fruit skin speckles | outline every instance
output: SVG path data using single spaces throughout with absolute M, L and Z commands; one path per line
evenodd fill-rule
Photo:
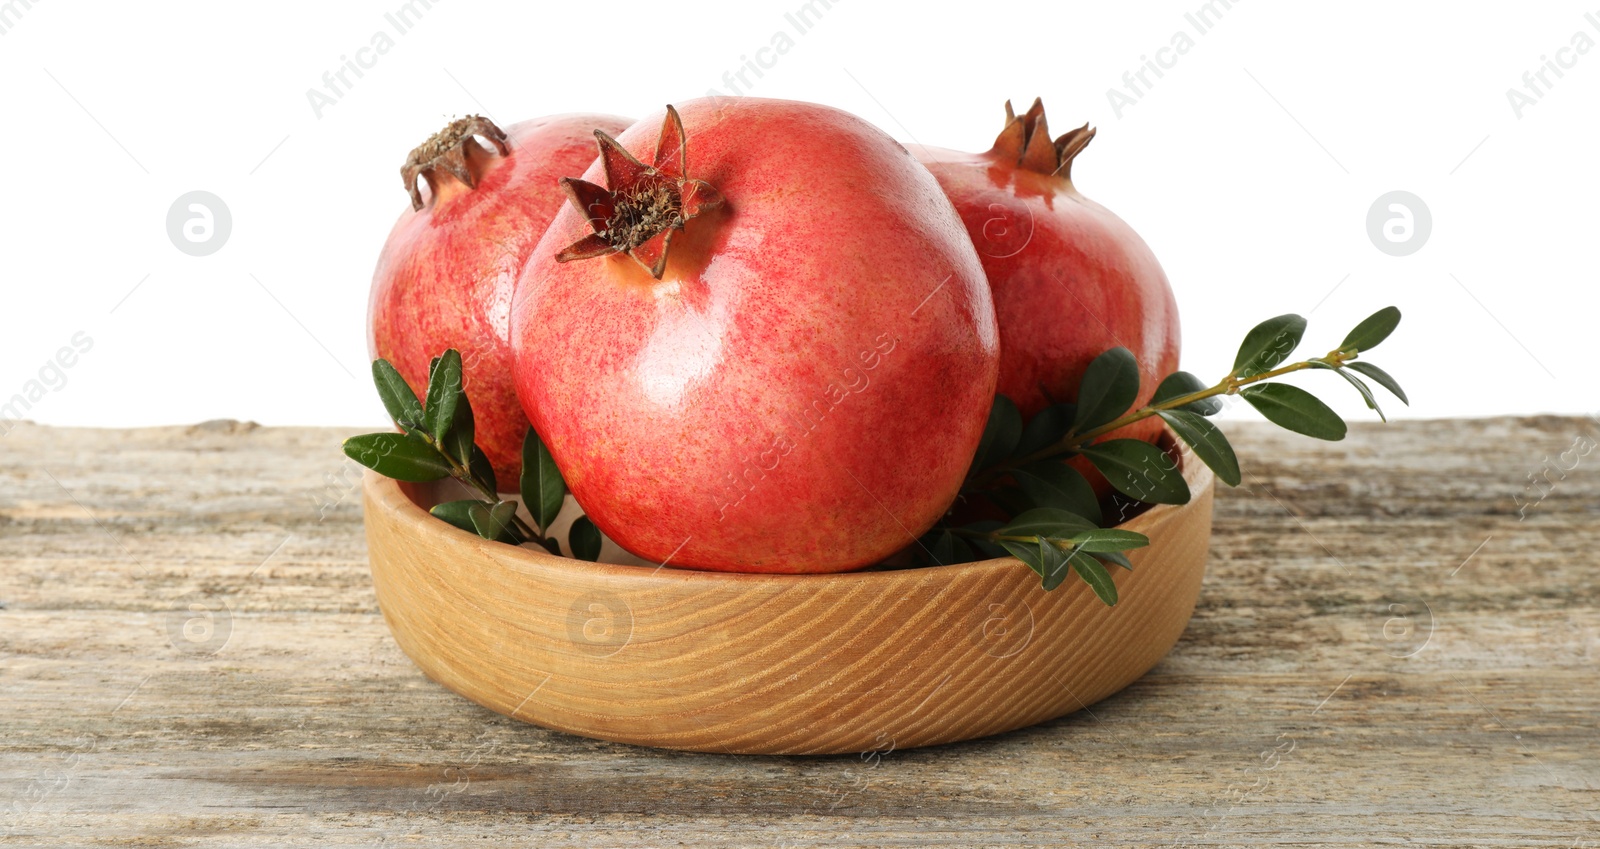
M 557 182 L 564 174 L 583 169 L 594 159 L 594 130 L 619 132 L 632 122 L 615 116 L 578 114 L 535 119 L 510 126 L 502 133 L 484 118 L 458 119 L 413 152 L 402 172 L 415 207 L 402 213 L 379 257 L 369 300 L 368 340 L 370 357 L 388 359 L 417 394 L 425 394 L 431 358 L 452 347 L 462 352 L 464 384 L 475 413 L 478 443 L 492 462 L 500 488 L 515 490 L 521 466 L 521 446 L 528 422 L 513 388 L 509 328 L 513 289 L 524 262 L 566 198 Z M 433 191 L 424 199 L 419 183 L 426 183 Z
M 1134 406 L 1146 405 L 1161 379 L 1179 368 L 1180 329 L 1176 302 L 1165 274 L 1150 248 L 1131 227 L 1109 210 L 1079 193 L 1071 179 L 1071 166 L 1096 133 L 1086 125 L 1051 140 L 1042 104 L 1037 99 L 1025 115 L 1014 115 L 1008 102 L 1006 125 L 990 151 L 974 154 L 913 145 L 910 150 L 929 168 L 960 213 L 980 256 L 992 291 L 1002 344 L 998 392 L 1013 399 L 1026 421 L 1054 402 L 1074 402 L 1087 365 L 1100 353 L 1117 346 L 1129 348 L 1140 364 L 1141 389 Z M 1159 418 L 1150 418 L 1107 436 L 1157 441 L 1163 428 Z M 1074 461 L 1104 495 L 1109 487 L 1086 462 Z
M 826 416 L 848 401 L 851 395 L 862 393 L 871 385 L 870 372 L 881 364 L 883 356 L 893 351 L 896 343 L 888 334 L 880 334 L 872 348 L 859 353 L 860 366 L 852 365 L 844 368 L 840 380 L 828 384 L 821 393 L 803 408 L 804 416 L 798 419 L 779 411 L 771 411 L 771 419 L 780 423 L 769 447 L 754 457 L 745 457 L 737 473 L 730 472 L 713 488 L 712 497 L 718 509 L 717 521 L 724 521 L 768 475 L 786 457 L 818 427 Z
M 677 104 L 686 138 L 684 175 L 713 187 L 724 202 L 685 222 L 663 254 L 638 259 L 620 252 L 557 263 L 557 255 L 596 231 L 591 219 L 570 204 L 560 212 L 525 267 L 511 318 L 517 390 L 581 505 L 606 534 L 640 557 L 683 567 L 729 571 L 832 572 L 868 567 L 914 541 L 953 501 L 987 420 L 999 364 L 998 334 L 982 266 L 960 219 L 932 176 L 888 136 L 855 116 L 823 106 L 775 100 L 710 98 Z M 616 139 L 638 162 L 655 164 L 669 118 L 663 110 L 621 133 Z M 598 187 L 608 180 L 599 161 L 580 178 Z

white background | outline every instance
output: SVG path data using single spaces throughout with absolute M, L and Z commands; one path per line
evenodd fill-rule
M 406 199 L 396 172 L 407 151 L 454 115 L 482 111 L 504 123 L 569 110 L 633 115 L 716 88 L 783 30 L 796 42 L 746 93 L 825 102 L 862 115 L 903 140 L 964 149 L 986 149 L 1001 124 L 1003 101 L 1043 96 L 1056 131 L 1090 120 L 1101 132 L 1074 172 L 1081 189 L 1132 222 L 1164 261 L 1183 313 L 1184 367 L 1210 379 L 1227 370 L 1239 338 L 1255 321 L 1291 310 L 1310 316 L 1307 351 L 1325 352 L 1361 317 L 1391 302 L 1406 312 L 1400 331 L 1374 356 L 1410 390 L 1413 417 L 1600 410 L 1595 378 L 1597 121 L 1600 48 L 1581 56 L 1519 119 L 1505 93 L 1580 32 L 1600 41 L 1600 4 L 1446 4 L 1237 2 L 1202 36 L 1184 17 L 1204 2 L 975 4 L 967 14 L 932 5 L 840 0 L 803 36 L 784 17 L 805 2 L 525 4 L 440 0 L 403 36 L 384 18 L 404 0 L 326 4 L 10 2 L 0 41 L 4 93 L 0 403 L 20 391 L 78 331 L 95 345 L 26 416 L 50 424 L 132 426 L 230 417 L 272 424 L 382 425 L 384 416 L 366 376 L 365 305 L 375 255 Z M 1418 194 L 1432 210 L 1433 235 L 1415 255 L 1396 259 L 1374 248 L 1364 222 L 1374 199 L 1397 188 Z M 168 206 L 197 188 L 220 195 L 233 213 L 232 237 L 217 254 L 196 258 L 177 251 L 165 231 Z M 1182 30 L 1196 46 L 1118 117 L 1106 95 Z M 382 30 L 396 45 L 318 117 L 306 95 Z M 1348 418 L 1371 415 L 1332 375 L 1311 375 Z

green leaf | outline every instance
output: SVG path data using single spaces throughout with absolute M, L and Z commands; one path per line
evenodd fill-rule
M 1041 574 L 1042 579 L 1041 583 L 1044 590 L 1051 591 L 1060 586 L 1071 572 L 1068 553 L 1052 542 L 1041 538 L 1040 543 L 1040 554 L 1043 570 Z
M 410 433 L 372 433 L 349 438 L 343 444 L 344 453 L 362 465 L 393 479 L 410 482 L 426 482 L 444 478 L 452 472 L 445 458 L 421 437 Z
M 391 419 L 405 431 L 414 432 L 422 429 L 423 409 L 414 392 L 388 360 L 380 358 L 372 362 L 373 378 L 380 398 Z
M 1096 529 L 1075 534 L 1068 540 L 1079 550 L 1091 553 L 1111 553 L 1125 551 L 1148 546 L 1150 542 L 1148 537 L 1140 533 L 1113 528 L 1111 529 Z
M 483 502 L 474 501 L 467 508 L 468 516 L 474 528 L 482 538 L 494 541 L 507 542 L 516 542 L 511 522 L 516 508 L 515 502 L 499 502 L 491 506 Z
M 1289 430 L 1316 438 L 1332 441 L 1342 440 L 1348 431 L 1345 422 L 1332 410 L 1310 393 L 1289 384 L 1268 383 L 1249 386 L 1241 389 L 1239 394 L 1270 421 Z
M 1341 377 L 1351 384 L 1362 396 L 1367 406 L 1378 413 L 1380 419 L 1386 422 L 1386 417 L 1378 405 L 1373 393 L 1364 381 L 1343 369 L 1328 365 L 1319 364 L 1319 367 L 1333 370 Z
M 567 489 L 564 481 L 547 447 L 531 427 L 525 438 L 520 486 L 522 497 L 542 534 L 555 520 L 562 507 Z
M 1092 487 L 1080 472 L 1058 459 L 1046 459 L 1015 470 L 1011 473 L 1034 507 L 1059 508 L 1084 517 L 1098 525 L 1103 520 L 1098 500 Z
M 453 348 L 448 350 L 440 357 L 436 366 L 431 370 L 424 415 L 426 428 L 441 445 L 455 419 L 455 411 L 459 400 L 464 393 L 462 386 L 462 361 L 458 351 Z
M 1019 488 L 1012 486 L 991 488 L 981 492 L 981 496 L 987 499 L 1000 508 L 1008 515 L 1015 515 L 1030 509 L 1034 506 L 1026 494 Z
M 1008 553 L 1001 544 L 995 541 L 978 537 L 970 537 L 968 541 L 977 552 L 990 559 L 1007 557 Z M 1005 524 L 997 520 L 983 520 L 963 526 L 962 530 L 977 534 L 986 534 L 996 532 Z
M 1125 347 L 1115 347 L 1097 356 L 1088 366 L 1079 388 L 1075 418 L 1072 429 L 1077 433 L 1082 433 L 1114 420 L 1129 410 L 1138 395 L 1140 384 L 1138 365 L 1133 354 Z
M 568 541 L 574 557 L 581 560 L 592 562 L 596 562 L 601 552 L 602 538 L 599 530 L 587 516 L 582 516 L 575 520 L 569 533 Z
M 1366 376 L 1379 384 L 1409 407 L 1409 402 L 1407 396 L 1394 379 L 1385 371 L 1373 364 L 1363 361 L 1346 363 L 1345 367 Z
M 1040 544 L 1039 537 L 1026 541 L 1007 540 L 999 542 L 1010 555 L 1017 558 L 1042 577 L 1046 575 L 1046 564 L 1043 558 L 1046 554 L 1044 547 Z
M 923 535 L 918 541 L 918 547 L 914 553 L 920 559 L 926 559 L 930 565 L 948 565 L 954 562 L 954 543 L 955 537 L 948 528 L 936 526 Z
M 1129 571 L 1133 571 L 1131 562 L 1126 555 L 1120 552 L 1095 552 L 1094 557 L 1104 563 L 1108 563 L 1119 566 Z
M 1285 361 L 1301 341 L 1306 327 L 1306 319 L 1296 314 L 1287 314 L 1263 321 L 1248 333 L 1238 352 L 1234 366 L 1234 373 L 1239 376 L 1250 376 L 1268 371 Z
M 1063 403 L 1047 407 L 1028 422 L 1013 453 L 1018 456 L 1026 456 L 1061 441 L 1071 428 L 1075 413 L 1075 405 Z
M 971 562 L 976 559 L 974 552 L 965 539 L 956 535 L 948 527 L 935 527 L 921 537 L 915 555 L 919 561 L 927 561 L 926 565 L 948 565 Z M 1000 556 L 1006 556 L 1002 549 Z
M 973 562 L 980 559 L 965 538 L 959 536 L 951 535 L 952 558 L 946 563 L 956 564 Z
M 470 517 L 470 507 L 481 502 L 469 499 L 441 503 L 431 508 L 429 512 L 434 516 L 456 527 L 476 534 L 477 530 Z
M 996 395 L 974 461 L 971 471 L 980 471 L 993 466 L 1012 454 L 1016 448 L 1022 432 L 1021 415 L 1014 403 L 1004 395 Z
M 515 524 L 515 517 L 518 506 L 515 501 L 500 501 L 491 508 L 490 513 L 492 519 L 496 526 L 504 529 L 513 542 L 519 542 Z
M 486 455 L 479 447 L 473 446 L 471 459 L 468 469 L 472 476 L 486 485 L 490 492 L 499 492 L 498 485 L 493 467 Z
M 1066 538 L 1076 533 L 1096 529 L 1096 525 L 1085 517 L 1065 510 L 1053 508 L 1037 508 L 1024 512 L 997 530 L 998 534 L 1009 536 L 1040 536 Z
M 1397 326 L 1401 318 L 1401 311 L 1393 305 L 1382 309 L 1360 322 L 1347 336 L 1341 344 L 1340 351 L 1354 351 L 1366 352 L 1374 348 L 1387 338 Z
M 470 466 L 475 446 L 475 423 L 473 410 L 468 398 L 462 393 L 455 409 L 453 420 L 441 445 L 448 454 L 460 464 Z
M 1100 600 L 1109 606 L 1115 606 L 1118 600 L 1117 589 L 1109 572 L 1098 560 L 1079 550 L 1070 556 L 1070 562 L 1073 569 L 1093 590 Z
M 1206 390 L 1210 387 L 1193 374 L 1178 370 L 1162 380 L 1151 400 L 1152 405 L 1162 403 L 1183 396 Z M 1224 404 L 1219 397 L 1213 396 L 1184 405 L 1181 409 L 1207 416 L 1220 412 Z
M 1219 428 L 1210 421 L 1199 415 L 1182 409 L 1164 411 L 1159 414 L 1172 428 L 1175 433 L 1192 449 L 1196 456 L 1204 462 L 1229 486 L 1238 486 L 1241 481 L 1241 471 L 1235 452 Z
M 1078 449 L 1104 476 L 1113 487 L 1128 496 L 1148 503 L 1185 504 L 1191 499 L 1189 490 L 1171 457 L 1152 444 L 1136 439 L 1118 439 Z

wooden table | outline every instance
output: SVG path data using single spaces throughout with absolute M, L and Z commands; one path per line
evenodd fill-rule
M 453 844 L 539 846 L 858 846 L 1253 845 L 1258 844 L 1600 847 L 1600 455 L 1596 420 L 1553 417 L 1356 425 L 1344 443 L 1324 444 L 1263 427 L 1229 425 L 1246 470 L 1245 487 L 1219 493 L 1209 574 L 1193 624 L 1170 656 L 1138 684 L 1085 712 L 990 740 L 877 756 L 810 759 L 692 755 L 589 741 L 519 723 L 476 707 L 425 679 L 391 641 L 369 585 L 353 467 L 338 453 L 343 431 L 216 424 L 119 432 L 17 425 L 0 444 L 0 844 L 103 846 Z

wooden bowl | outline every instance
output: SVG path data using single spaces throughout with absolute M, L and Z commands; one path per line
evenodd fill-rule
M 1214 477 L 1203 464 L 1189 461 L 1184 472 L 1194 497 L 1184 506 L 1157 506 L 1121 526 L 1150 536 L 1151 546 L 1132 552 L 1133 572 L 1112 568 L 1121 601 L 1108 608 L 1076 577 L 1045 593 L 1035 572 L 1011 558 L 932 568 L 822 575 L 748 575 L 586 562 L 551 555 L 541 549 L 487 542 L 427 514 L 440 493 L 367 473 L 364 483 L 365 521 L 377 598 L 398 645 L 431 679 L 494 711 L 553 729 L 605 740 L 692 751 L 761 754 L 825 754 L 879 752 L 965 740 L 1024 727 L 1087 707 L 1135 681 L 1165 655 L 1186 627 L 1199 593 L 1210 535 Z

